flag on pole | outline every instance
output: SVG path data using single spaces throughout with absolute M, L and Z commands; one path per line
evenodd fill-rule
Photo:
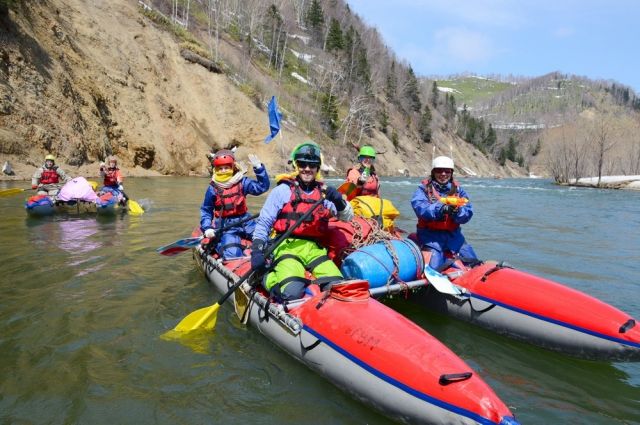
M 270 128 L 271 133 L 264 140 L 267 144 L 277 135 L 280 130 L 280 122 L 282 115 L 278 110 L 277 102 L 275 96 L 272 96 L 268 106 L 268 113 Z

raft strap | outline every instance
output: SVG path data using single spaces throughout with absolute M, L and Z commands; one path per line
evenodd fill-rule
M 634 327 L 636 323 L 634 319 L 629 319 L 629 320 L 619 328 L 619 333 L 624 333 L 628 331 L 630 329 Z
M 485 282 L 486 281 L 488 276 L 493 273 L 499 270 L 504 268 L 508 268 L 513 269 L 513 267 L 507 263 L 503 261 L 497 263 L 494 267 L 485 272 L 483 276 L 480 280 L 481 282 Z
M 466 372 L 462 373 L 445 374 L 441 375 L 439 379 L 439 384 L 445 386 L 449 384 L 466 380 L 472 377 L 472 372 Z

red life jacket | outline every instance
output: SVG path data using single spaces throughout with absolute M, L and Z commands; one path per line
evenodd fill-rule
M 117 168 L 113 169 L 109 168 L 108 167 L 105 173 L 103 184 L 105 186 L 118 186 L 119 169 Z
M 43 169 L 40 179 L 40 183 L 43 184 L 55 184 L 59 182 L 59 176 L 57 172 L 57 166 L 54 166 L 50 169 L 49 169 L 45 167 L 41 168 Z
M 304 192 L 299 186 L 299 182 L 292 180 L 282 180 L 279 182 L 289 185 L 291 192 L 291 196 L 289 202 L 283 206 L 273 226 L 274 230 L 279 233 L 283 233 L 299 219 L 303 214 L 309 210 L 316 201 L 322 198 L 321 190 L 322 186 L 322 182 L 315 182 L 315 188 L 309 193 Z M 310 216 L 293 230 L 292 236 L 297 236 L 315 238 L 322 236 L 327 232 L 329 219 L 332 213 L 321 204 L 313 212 Z
M 420 217 L 418 220 L 417 229 L 424 228 L 431 230 L 444 231 L 451 231 L 456 230 L 459 226 L 450 215 L 446 214 L 439 220 L 426 220 Z M 431 179 L 424 179 L 421 183 L 421 187 L 430 203 L 437 202 L 441 196 L 433 186 Z M 459 185 L 456 181 L 452 180 L 451 189 L 447 195 L 447 197 L 459 197 L 458 190 Z
M 358 191 L 356 196 L 372 196 L 379 197 L 379 186 L 380 188 L 379 180 L 376 173 L 372 172 L 366 182 L 362 186 L 358 186 L 357 191 Z M 353 167 L 347 170 L 347 179 L 351 170 L 355 169 L 357 167 Z M 362 170 L 358 168 L 361 176 Z
M 242 180 L 229 188 L 223 189 L 216 187 L 213 182 L 210 183 L 216 194 L 214 205 L 214 216 L 217 218 L 244 215 L 248 210 L 246 202 L 246 198 L 243 191 Z

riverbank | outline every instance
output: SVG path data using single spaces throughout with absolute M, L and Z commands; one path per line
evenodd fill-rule
M 598 187 L 598 177 L 590 177 L 577 179 L 577 181 L 574 179 L 565 185 L 567 186 L 584 187 L 611 189 L 640 190 L 640 175 L 635 175 L 631 176 L 602 176 L 600 179 L 600 184 Z

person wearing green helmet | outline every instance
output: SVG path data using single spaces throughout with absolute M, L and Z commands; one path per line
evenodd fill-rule
M 353 196 L 369 195 L 368 196 L 380 197 L 379 192 L 380 184 L 375 169 L 374 164 L 376 156 L 376 152 L 374 148 L 370 146 L 363 146 L 359 152 L 358 160 L 359 164 L 349 169 L 347 173 L 346 181 L 355 185 L 355 192 Z
M 57 195 L 61 187 L 61 183 L 59 182 L 65 183 L 71 179 L 62 169 L 55 165 L 55 157 L 51 154 L 46 155 L 44 164 L 36 170 L 32 178 L 32 190 L 38 190 L 37 194 L 53 196 Z
M 351 206 L 334 187 L 325 187 L 320 180 L 319 170 L 322 160 L 319 146 L 312 142 L 305 142 L 294 149 L 291 156 L 295 170 L 292 174 L 277 176 L 277 186 L 268 196 L 257 220 L 253 238 L 251 264 L 253 270 L 263 270 L 267 267 L 264 252 L 273 231 L 277 235 L 283 234 L 320 200 L 324 194 L 324 200 L 314 209 L 309 218 L 294 228 L 289 238 L 283 241 L 273 252 L 273 260 L 263 281 L 263 285 L 276 300 L 283 301 L 302 298 L 308 285 L 312 282 L 305 278 L 305 271 L 311 272 L 322 290 L 328 289 L 330 284 L 343 278 L 339 268 L 327 256 L 327 250 L 315 241 L 328 231 L 328 221 L 331 216 L 337 216 L 339 220 L 347 222 L 353 220 L 353 210 Z

